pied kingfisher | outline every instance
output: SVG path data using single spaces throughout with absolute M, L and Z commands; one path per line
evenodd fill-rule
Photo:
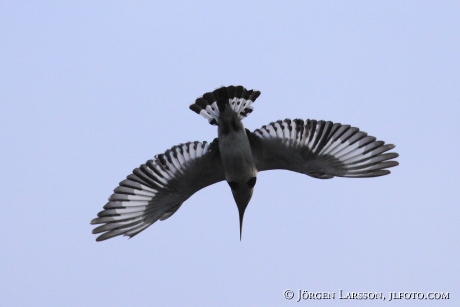
M 229 184 L 239 212 L 240 241 L 244 212 L 252 196 L 258 172 L 267 170 L 284 169 L 308 175 L 315 178 L 328 179 L 335 176 L 357 178 L 382 176 L 391 173 L 387 168 L 396 166 L 399 162 L 392 160 L 399 155 L 389 151 L 396 146 L 380 141 L 357 128 L 328 121 L 293 119 L 278 120 L 251 132 L 244 128 L 242 121 L 253 109 L 252 105 L 261 93 L 255 90 L 247 90 L 241 86 L 228 86 L 206 93 L 190 105 L 190 109 L 208 119 L 209 123 L 218 127 L 218 136 L 211 143 L 195 141 L 177 145 L 148 161 L 137 168 L 115 189 L 108 202 L 90 224 L 104 224 L 93 229 L 94 234 L 103 233 L 95 240 L 100 241 L 120 235 L 132 237 L 145 229 L 158 220 L 164 220 L 173 215 L 188 198 L 201 189 L 224 180 Z

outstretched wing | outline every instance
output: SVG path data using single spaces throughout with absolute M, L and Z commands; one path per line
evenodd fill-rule
M 92 220 L 90 224 L 105 224 L 94 229 L 93 234 L 105 232 L 95 240 L 102 241 L 120 235 L 132 237 L 140 232 L 158 220 L 165 220 L 175 213 L 185 200 L 202 188 L 218 182 L 224 180 L 224 172 L 219 153 L 217 139 L 210 143 L 191 142 L 175 146 L 135 169 L 132 174 L 122 181 L 109 198 L 109 202 L 104 206 L 104 210 L 98 213 L 98 217 Z
M 305 174 L 316 178 L 327 179 L 336 176 L 357 178 L 382 176 L 390 173 L 388 168 L 398 165 L 398 161 L 391 160 L 399 156 L 393 152 L 387 152 L 396 146 L 390 144 L 386 144 L 382 141 L 376 141 L 375 137 L 370 136 L 357 128 L 329 121 L 303 120 L 297 119 L 291 120 L 287 119 L 283 121 L 272 122 L 268 125 L 256 130 L 252 133 L 248 132 L 256 168 L 260 171 L 275 169 L 284 169 Z

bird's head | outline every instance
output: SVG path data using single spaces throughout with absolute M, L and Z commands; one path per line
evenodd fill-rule
M 256 177 L 254 176 L 245 181 L 227 181 L 232 191 L 233 196 L 238 208 L 239 213 L 240 229 L 240 239 L 241 241 L 242 226 L 244 214 L 247 206 L 251 199 L 256 181 Z

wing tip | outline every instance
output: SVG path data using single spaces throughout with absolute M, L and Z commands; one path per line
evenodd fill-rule
M 100 224 L 102 223 L 98 221 L 99 219 L 100 218 L 95 218 L 90 221 L 90 225 L 95 225 Z

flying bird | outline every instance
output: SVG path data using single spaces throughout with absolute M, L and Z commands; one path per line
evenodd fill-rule
M 273 122 L 251 132 L 244 127 L 242 120 L 253 111 L 253 104 L 260 95 L 260 91 L 248 90 L 241 86 L 227 86 L 206 93 L 190 105 L 190 109 L 206 118 L 211 125 L 217 126 L 218 136 L 211 142 L 190 142 L 174 146 L 138 167 L 119 184 L 102 211 L 98 213 L 98 217 L 92 220 L 90 224 L 103 224 L 93 229 L 93 234 L 100 234 L 96 240 L 101 241 L 120 235 L 132 237 L 139 233 L 158 220 L 163 221 L 172 216 L 188 198 L 198 191 L 210 185 L 224 180 L 228 183 L 239 211 L 240 241 L 245 210 L 252 197 L 258 172 L 277 169 L 285 169 L 321 179 L 329 179 L 335 177 L 361 178 L 382 176 L 390 173 L 388 168 L 397 166 L 399 162 L 392 160 L 399 156 L 395 152 L 387 152 L 396 146 L 380 141 L 355 127 L 321 120 L 284 119 Z

